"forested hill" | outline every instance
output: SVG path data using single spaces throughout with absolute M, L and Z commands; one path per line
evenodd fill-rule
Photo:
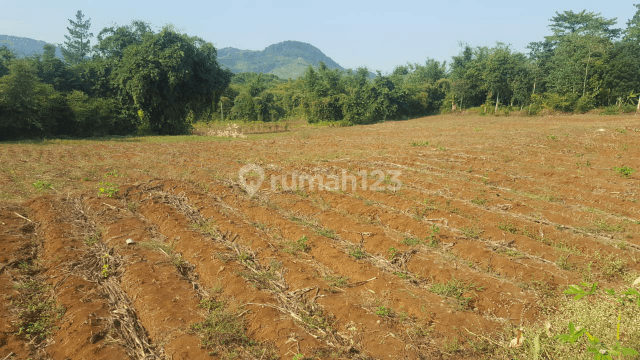
M 4 45 L 8 48 L 15 52 L 19 56 L 27 56 L 35 54 L 43 54 L 43 46 L 47 44 L 45 41 L 35 40 L 30 38 L 20 37 L 5 35 L 0 35 L 0 48 Z M 56 49 L 56 56 L 62 59 L 62 54 L 58 46 Z
M 334 61 L 317 48 L 310 44 L 296 41 L 285 41 L 280 43 L 269 46 L 262 51 L 242 50 L 234 48 L 223 48 L 218 50 L 218 59 L 219 63 L 227 67 L 234 73 L 245 72 L 252 72 L 272 74 L 284 79 L 290 78 L 295 79 L 303 74 L 309 65 L 318 66 L 319 62 L 324 62 L 328 68 L 344 70 L 341 66 Z

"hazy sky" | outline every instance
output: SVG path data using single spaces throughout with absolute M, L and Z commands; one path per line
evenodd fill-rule
M 572 10 L 576 12 L 583 10 L 600 13 L 607 18 L 618 17 L 618 27 L 624 28 L 636 9 L 630 1 L 508 1 L 496 0 L 474 1 L 465 0 L 439 1 L 394 0 L 390 1 L 322 0 L 244 0 L 178 1 L 120 0 L 98 1 L 60 0 L 56 1 L 2 0 L 0 15 L 0 34 L 27 37 L 52 43 L 62 43 L 71 19 L 79 9 L 91 20 L 93 34 L 114 23 L 124 25 L 135 19 L 144 20 L 157 27 L 170 23 L 190 35 L 195 35 L 213 43 L 217 48 L 230 47 L 260 51 L 269 45 L 287 40 L 296 40 L 312 44 L 345 68 L 368 67 L 372 70 L 392 71 L 394 67 L 408 62 L 421 63 L 428 57 L 438 60 L 448 60 L 459 51 L 458 42 L 463 41 L 473 46 L 484 45 L 493 46 L 496 41 L 512 44 L 514 49 L 524 51 L 529 42 L 542 40 L 548 33 L 549 20 L 558 11 Z

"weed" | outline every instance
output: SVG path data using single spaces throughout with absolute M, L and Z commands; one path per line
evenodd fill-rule
M 84 243 L 88 246 L 90 247 L 101 241 L 100 240 L 101 234 L 98 232 L 95 233 L 95 234 L 87 236 L 84 240 Z
M 194 223 L 190 223 L 191 228 L 211 237 L 215 237 L 218 233 L 218 230 L 215 219 L 211 219 L 207 220 L 202 220 Z
M 516 226 L 510 223 L 499 223 L 497 227 L 501 230 L 506 231 L 512 234 L 516 234 L 518 230 Z
M 486 199 L 480 198 L 476 196 L 475 198 L 471 200 L 471 203 L 481 206 L 482 206 L 486 205 L 487 201 Z
M 289 241 L 284 243 L 285 246 L 284 251 L 291 254 L 296 254 L 299 252 L 306 252 L 310 251 L 311 247 L 307 244 L 308 240 L 307 236 L 302 236 L 301 238 L 295 241 Z
M 636 170 L 632 168 L 627 166 L 622 166 L 624 167 L 615 167 L 612 169 L 622 177 L 627 178 L 631 177 L 631 176 Z
M 41 180 L 39 180 L 35 182 L 31 185 L 38 191 L 42 191 L 46 189 L 52 189 L 52 184 L 48 182 Z
M 351 246 L 349 249 L 349 255 L 355 258 L 356 259 L 362 259 L 366 257 L 367 257 L 367 255 L 362 248 L 363 247 L 357 246 Z
M 415 141 L 411 143 L 411 146 L 416 147 L 424 147 L 429 145 L 429 142 L 427 141 Z
M 14 285 L 14 289 L 18 292 L 11 304 L 19 310 L 18 319 L 16 324 L 18 336 L 22 336 L 35 342 L 39 342 L 43 340 L 52 333 L 54 325 L 55 319 L 63 316 L 66 310 L 64 307 L 58 307 L 53 299 L 50 298 L 50 287 L 47 285 L 33 278 L 29 278 Z
M 199 307 L 207 311 L 206 319 L 203 322 L 192 324 L 190 328 L 192 332 L 200 336 L 201 340 L 201 346 L 210 351 L 210 355 L 226 359 L 243 358 L 249 354 L 266 354 L 265 359 L 274 359 L 276 357 L 273 351 L 250 339 L 246 334 L 246 325 L 237 312 L 229 310 L 226 302 L 214 299 L 204 299 L 200 301 Z
M 551 134 L 547 136 L 547 139 L 554 140 L 554 141 L 557 140 L 557 137 L 554 135 Z
M 480 236 L 484 231 L 480 229 L 475 226 L 471 227 L 463 227 L 460 229 L 465 237 L 476 239 L 480 238 Z
M 424 241 L 420 239 L 412 237 L 405 237 L 402 241 L 403 244 L 410 246 L 416 246 L 424 244 Z
M 470 282 L 468 283 L 455 277 L 445 283 L 436 283 L 431 286 L 430 291 L 436 294 L 455 299 L 459 310 L 465 310 L 469 308 L 473 297 L 463 295 L 471 291 L 481 291 L 483 287 L 477 287 L 474 283 Z
M 605 293 L 613 299 L 603 299 L 603 300 L 612 302 L 617 311 L 617 316 L 615 338 L 615 343 L 609 345 L 590 333 L 587 327 L 577 327 L 570 321 L 568 325 L 569 333 L 564 333 L 554 337 L 561 342 L 574 344 L 584 336 L 588 339 L 587 347 L 587 351 L 593 354 L 593 359 L 613 359 L 613 357 L 632 356 L 640 355 L 637 351 L 629 347 L 623 347 L 621 340 L 621 328 L 622 310 L 627 304 L 634 304 L 640 308 L 640 292 L 632 288 L 630 288 L 620 294 L 616 294 L 616 290 L 606 288 Z M 597 290 L 597 283 L 590 285 L 582 282 L 581 286 L 575 285 L 570 285 L 565 294 L 574 296 L 574 300 L 578 300 L 586 296 L 594 295 Z
M 119 189 L 118 185 L 106 182 L 100 182 L 99 185 L 98 192 L 98 196 L 103 195 L 107 195 L 107 197 L 111 198 L 115 196 L 119 190 Z
M 129 202 L 131 203 L 127 203 L 127 208 L 131 213 L 136 212 L 139 206 L 139 203 L 135 202 Z
M 597 231 L 599 232 L 610 233 L 614 233 L 623 232 L 624 230 L 624 225 L 620 224 L 609 224 L 606 220 L 602 219 L 599 220 L 595 222 L 594 221 L 594 226 Z
M 327 281 L 331 287 L 346 287 L 348 283 L 348 278 L 343 276 L 325 276 L 325 281 Z
M 117 170 L 113 170 L 104 174 L 103 176 L 104 178 L 111 177 L 121 177 L 124 175 L 119 174 Z
M 375 312 L 376 315 L 383 317 L 392 317 L 393 315 L 392 309 L 383 305 L 379 305 L 381 306 L 376 307 Z
M 388 258 L 390 261 L 394 260 L 397 254 L 398 254 L 398 250 L 391 246 L 387 252 L 389 254 Z
M 315 232 L 319 235 L 324 236 L 326 237 L 334 240 L 337 239 L 337 234 L 331 229 L 322 228 L 320 229 L 316 229 Z
M 101 273 L 103 278 L 108 278 L 110 274 L 110 268 L 108 262 L 109 255 L 105 253 L 105 254 L 102 255 L 103 264 Z
M 565 255 L 567 256 L 560 256 L 555 262 L 557 266 L 561 269 L 566 270 L 570 270 L 574 268 L 574 265 L 572 264 L 568 261 L 569 255 Z

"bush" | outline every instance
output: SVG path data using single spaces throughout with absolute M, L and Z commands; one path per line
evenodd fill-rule
M 554 93 L 545 93 L 543 103 L 544 107 L 550 109 L 563 112 L 573 112 L 576 107 L 576 104 L 579 98 L 577 94 L 573 94 L 561 95 Z
M 334 95 L 321 98 L 311 101 L 308 105 L 307 113 L 309 123 L 313 123 L 325 121 L 338 121 L 343 119 L 343 108 L 341 98 L 339 95 Z
M 62 102 L 59 95 L 50 84 L 42 84 L 36 75 L 36 69 L 32 62 L 28 60 L 12 61 L 9 65 L 10 73 L 0 78 L 0 135 L 0 140 L 14 139 L 35 136 L 42 136 L 50 133 L 55 124 L 55 119 L 50 116 L 59 116 L 57 111 L 50 111 L 54 109 L 59 109 Z
M 595 108 L 595 100 L 592 96 L 588 95 L 587 95 L 580 97 L 576 103 L 575 107 L 575 111 L 579 113 L 585 113 L 589 111 L 590 110 Z
M 66 100 L 71 113 L 67 118 L 62 121 L 58 121 L 57 134 L 78 137 L 103 136 L 114 134 L 127 134 L 132 133 L 136 130 L 135 117 L 131 111 L 128 112 L 117 103 L 114 99 L 96 98 L 92 98 L 80 91 L 73 91 L 67 95 Z

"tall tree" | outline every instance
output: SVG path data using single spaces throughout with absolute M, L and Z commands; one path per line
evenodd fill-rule
M 107 27 L 100 31 L 100 32 L 97 36 L 98 43 L 94 47 L 94 52 L 99 56 L 105 58 L 113 58 L 120 59 L 122 56 L 125 48 L 130 45 L 142 43 L 144 35 L 145 36 L 153 33 L 149 24 L 143 21 L 135 20 L 128 25 Z
M 9 62 L 16 57 L 13 51 L 9 49 L 6 45 L 3 45 L 0 49 L 0 77 L 4 76 L 5 75 L 9 72 L 8 67 Z
M 640 4 L 634 4 L 637 10 L 632 18 L 627 23 L 627 27 L 624 32 L 625 34 L 624 39 L 629 41 L 633 41 L 640 44 Z
M 559 40 L 566 36 L 573 35 L 588 35 L 606 38 L 610 40 L 614 40 L 620 36 L 622 31 L 621 29 L 612 28 L 617 22 L 617 18 L 607 19 L 598 14 L 584 10 L 578 13 L 571 11 L 565 11 L 561 13 L 556 12 L 556 16 L 550 19 L 551 23 L 550 27 L 554 34 L 552 37 L 555 40 Z
M 64 44 L 61 48 L 62 53 L 66 61 L 70 63 L 78 63 L 84 60 L 89 55 L 91 50 L 90 43 L 90 38 L 94 35 L 89 32 L 91 24 L 90 19 L 84 20 L 84 14 L 79 9 L 76 15 L 76 21 L 69 19 L 70 27 L 66 27 L 70 34 L 65 36 L 66 40 Z
M 144 36 L 142 43 L 127 46 L 124 50 L 122 58 L 114 68 L 111 75 L 113 86 L 118 90 L 121 100 L 135 106 L 150 129 L 159 134 L 174 134 L 185 133 L 191 126 L 186 116 L 192 111 L 198 116 L 210 108 L 216 91 L 220 91 L 229 85 L 231 74 L 221 68 L 216 59 L 217 53 L 213 45 L 198 38 L 178 33 L 167 26 L 160 33 Z

